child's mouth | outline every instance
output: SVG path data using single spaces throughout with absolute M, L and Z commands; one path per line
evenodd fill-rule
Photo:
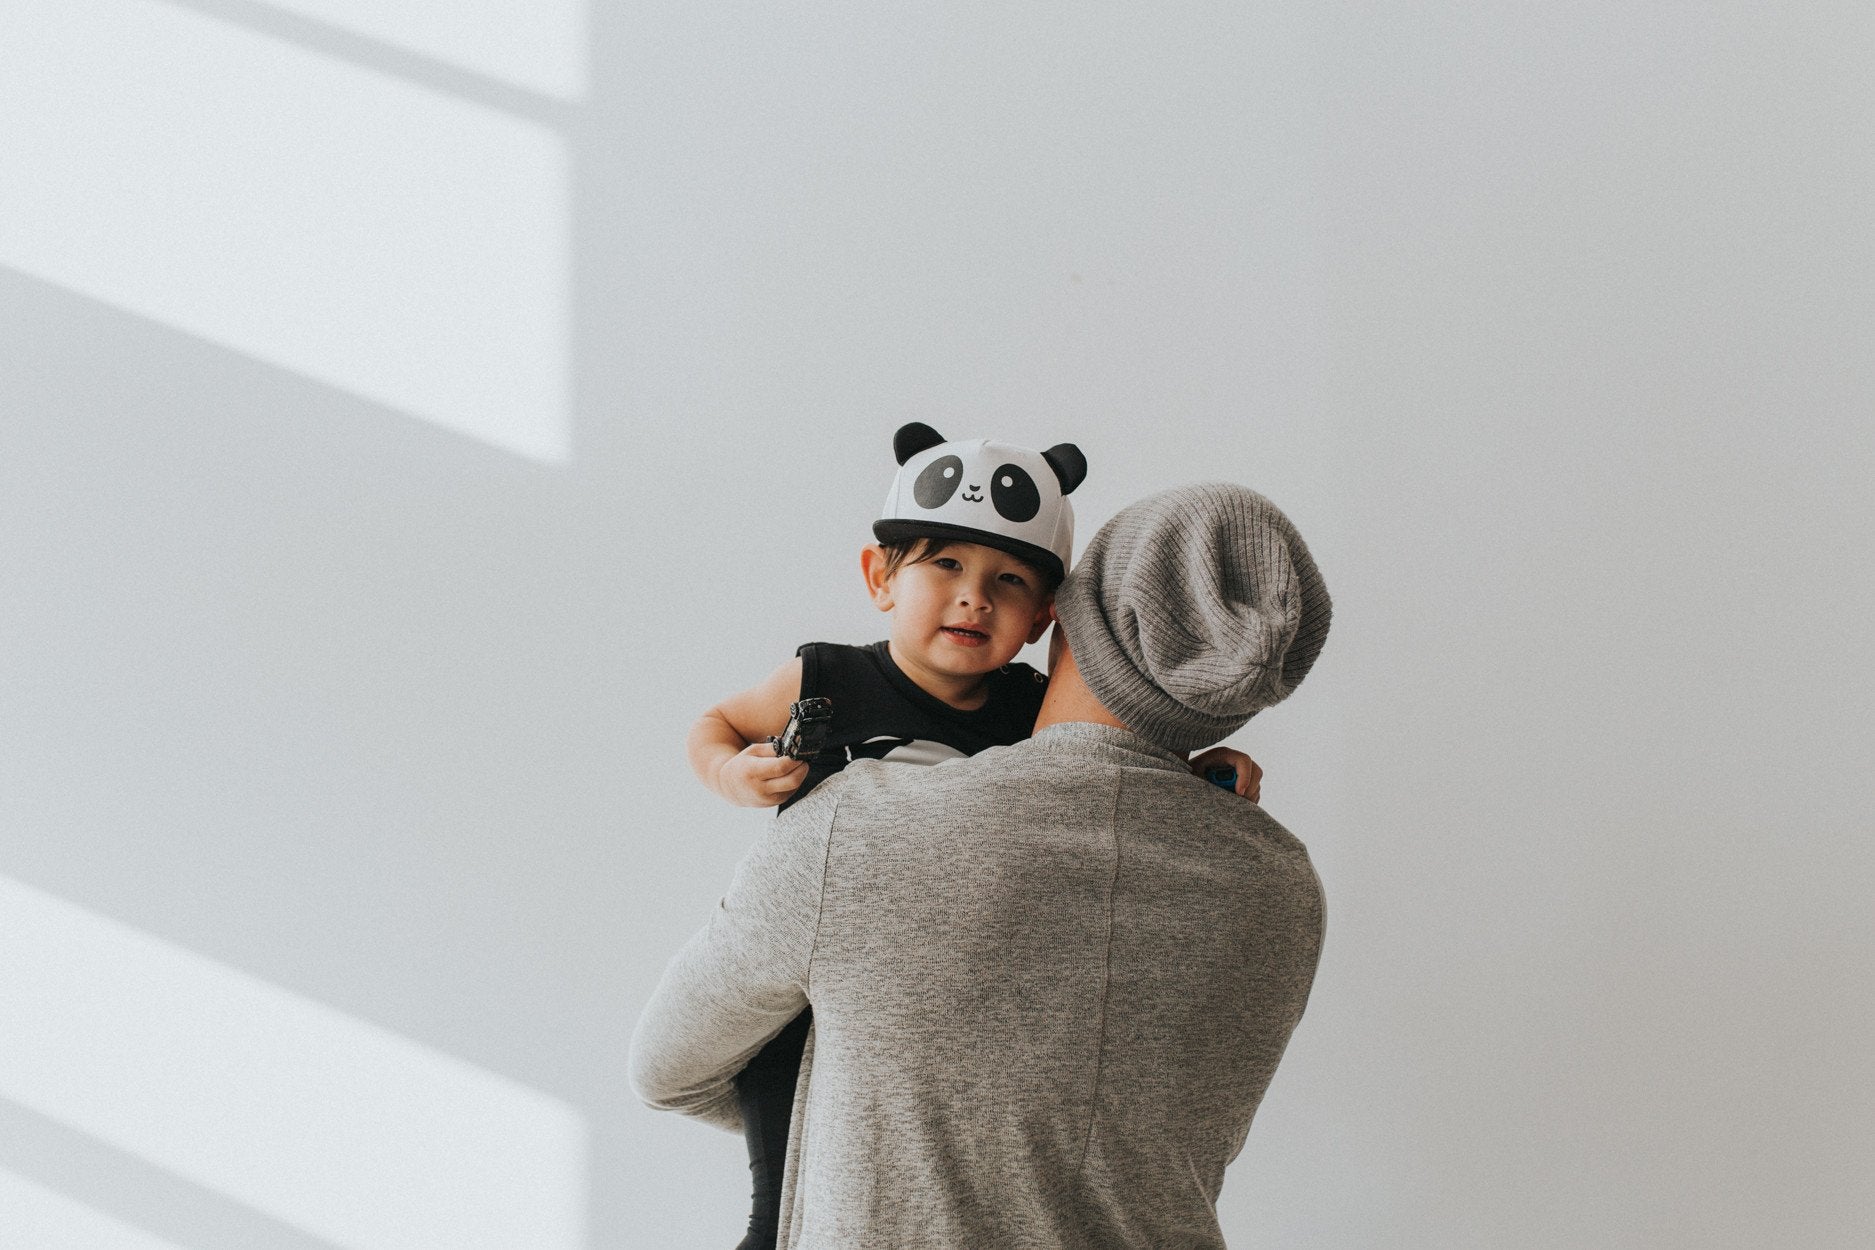
M 989 635 L 978 631 L 956 627 L 947 627 L 942 627 L 942 632 L 955 641 L 963 645 L 972 646 L 980 645 L 989 641 Z

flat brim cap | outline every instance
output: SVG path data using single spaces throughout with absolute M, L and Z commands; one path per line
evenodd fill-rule
M 1284 514 L 1265 497 L 1235 483 L 1208 482 L 1167 490 L 1124 508 L 1097 533 L 1056 593 L 1055 609 L 1081 677 L 1100 702 L 1131 730 L 1167 749 L 1184 753 L 1212 745 L 1233 733 L 1258 712 L 1289 696 L 1312 668 L 1327 635 L 1333 608 L 1325 584 L 1302 538 Z
M 932 442 L 903 459 L 872 529 L 882 544 L 921 536 L 976 543 L 1012 554 L 1042 569 L 1051 587 L 1062 579 L 1073 548 L 1073 507 L 1067 497 L 1080 477 L 1064 477 L 1062 468 L 1048 458 L 1064 450 L 1058 447 L 1045 452 L 985 438 Z M 940 437 L 926 427 L 906 427 L 921 429 L 931 438 Z M 1078 449 L 1067 447 L 1078 461 Z

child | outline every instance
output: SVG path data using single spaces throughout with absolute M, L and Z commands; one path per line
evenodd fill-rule
M 1071 443 L 1042 452 L 981 440 L 949 442 L 928 426 L 914 422 L 898 429 L 893 446 L 900 467 L 874 533 L 879 542 L 861 551 L 862 570 L 873 604 L 892 615 L 890 640 L 862 647 L 810 642 L 758 686 L 717 703 L 696 722 L 687 740 L 690 764 L 706 785 L 736 805 L 787 807 L 857 757 L 934 764 L 1029 737 L 1045 690 L 1045 676 L 1013 659 L 1023 646 L 1040 639 L 1053 619 L 1052 598 L 1072 551 L 1072 510 L 1067 498 L 1086 476 L 1085 459 Z M 812 1012 L 803 1012 L 755 1056 L 736 1080 L 754 1180 L 755 1208 L 741 1250 L 774 1246 L 795 1081 Z M 833 719 L 825 744 L 811 762 L 778 758 L 767 740 L 784 730 L 792 701 L 829 697 Z M 1218 747 L 1193 760 L 1194 771 L 1223 765 L 1237 768 L 1236 792 L 1255 800 L 1261 771 L 1247 756 Z

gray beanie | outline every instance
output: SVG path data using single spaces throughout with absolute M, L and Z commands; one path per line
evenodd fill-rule
M 1056 610 L 1078 670 L 1089 689 L 1127 727 L 1156 744 L 1181 753 L 1210 746 L 1237 730 L 1257 712 L 1283 700 L 1302 682 L 1323 646 L 1331 618 L 1331 598 L 1306 546 L 1289 520 L 1265 497 L 1233 483 L 1212 482 L 1171 489 L 1130 505 L 1100 529 L 1056 593 Z

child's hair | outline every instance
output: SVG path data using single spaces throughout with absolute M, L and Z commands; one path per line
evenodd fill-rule
M 890 578 L 904 565 L 924 562 L 934 558 L 951 545 L 962 540 L 925 535 L 880 544 L 885 552 L 885 577 Z M 1060 579 L 1052 577 L 1048 571 L 1025 559 L 1012 555 L 1023 567 L 1031 572 L 1045 593 L 1052 595 L 1058 587 Z

